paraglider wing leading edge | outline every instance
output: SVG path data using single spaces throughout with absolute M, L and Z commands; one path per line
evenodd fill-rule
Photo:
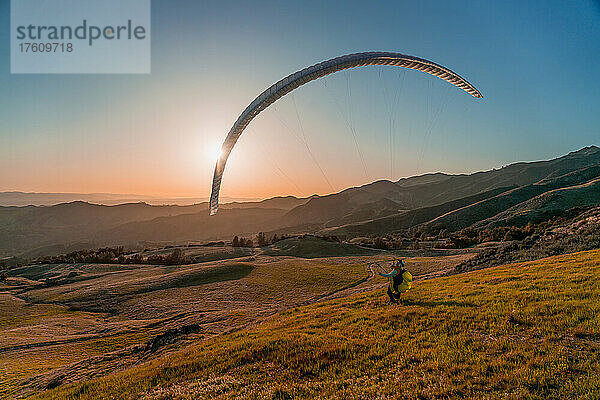
M 213 179 L 209 209 L 211 216 L 217 212 L 219 205 L 219 193 L 224 169 L 229 155 L 238 139 L 253 118 L 278 99 L 302 85 L 311 81 L 338 71 L 362 66 L 385 65 L 408 68 L 421 71 L 440 78 L 478 98 L 483 97 L 477 89 L 462 77 L 447 68 L 430 61 L 416 57 L 392 52 L 365 52 L 346 55 L 325 61 L 303 69 L 284 78 L 273 85 L 260 94 L 240 115 L 230 130 L 222 146 L 221 154 L 216 163 Z

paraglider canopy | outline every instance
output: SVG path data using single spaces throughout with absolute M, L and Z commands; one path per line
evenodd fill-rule
M 471 84 L 463 78 L 449 69 L 431 61 L 416 57 L 392 52 L 364 52 L 341 56 L 319 63 L 296 72 L 282 79 L 261 93 L 240 115 L 230 130 L 222 146 L 220 155 L 217 160 L 214 173 L 209 209 L 210 215 L 217 214 L 219 203 L 219 193 L 223 174 L 228 157 L 238 139 L 248 125 L 258 114 L 284 95 L 311 81 L 338 71 L 358 67 L 376 65 L 387 65 L 418 70 L 440 78 L 461 89 L 476 98 L 482 98 L 481 93 Z

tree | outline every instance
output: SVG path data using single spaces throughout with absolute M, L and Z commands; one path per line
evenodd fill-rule
M 389 247 L 387 243 L 383 238 L 378 236 L 374 240 L 374 247 L 380 249 L 388 249 Z
M 239 247 L 241 246 L 240 242 L 240 238 L 239 240 L 238 236 L 234 236 L 233 240 L 232 241 L 232 246 L 235 247 Z
M 179 248 L 175 248 L 165 259 L 165 264 L 170 265 L 175 265 L 184 264 L 185 262 L 185 258 L 181 249 Z
M 136 253 L 129 258 L 128 261 L 131 264 L 143 264 L 144 262 L 143 256 L 139 253 Z
M 440 229 L 437 235 L 438 240 L 439 239 L 443 239 L 448 238 L 449 234 L 447 229 L 441 228 L 443 229 Z
M 257 243 L 259 247 L 262 247 L 268 245 L 268 241 L 265 234 L 263 232 L 259 232 L 257 236 Z

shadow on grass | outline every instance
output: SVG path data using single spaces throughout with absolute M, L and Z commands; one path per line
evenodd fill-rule
M 232 263 L 202 268 L 192 268 L 185 271 L 175 271 L 170 274 L 161 275 L 158 271 L 153 278 L 143 279 L 139 283 L 134 280 L 122 282 L 122 286 L 102 289 L 93 291 L 76 299 L 59 303 L 68 306 L 70 310 L 76 311 L 99 312 L 114 315 L 118 314 L 119 304 L 136 296 L 162 290 L 199 286 L 219 282 L 239 280 L 249 275 L 255 269 L 254 265 L 246 263 Z M 158 270 L 165 267 L 157 267 Z
M 129 294 L 135 294 L 146 293 L 154 291 L 175 288 L 181 288 L 193 286 L 198 286 L 212 283 L 242 279 L 251 273 L 254 268 L 253 264 L 241 263 L 231 263 L 222 265 L 215 267 L 203 268 L 198 270 L 194 270 L 184 274 L 174 274 L 174 276 L 167 276 L 163 279 L 157 280 L 144 287 L 128 293 Z
M 451 300 L 439 301 L 420 301 L 403 298 L 400 298 L 399 301 L 400 304 L 406 306 L 412 306 L 414 305 L 428 308 L 440 306 L 461 307 L 476 307 L 477 305 L 473 303 L 464 301 Z

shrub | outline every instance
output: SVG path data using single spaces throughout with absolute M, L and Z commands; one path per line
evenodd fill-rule
M 374 247 L 378 249 L 388 249 L 389 247 L 388 243 L 381 237 L 377 237 L 374 239 L 373 246 Z
M 189 263 L 189 258 L 185 257 L 182 250 L 177 248 L 170 253 L 166 255 L 155 254 L 148 257 L 148 263 L 152 264 L 161 265 L 179 265 Z

